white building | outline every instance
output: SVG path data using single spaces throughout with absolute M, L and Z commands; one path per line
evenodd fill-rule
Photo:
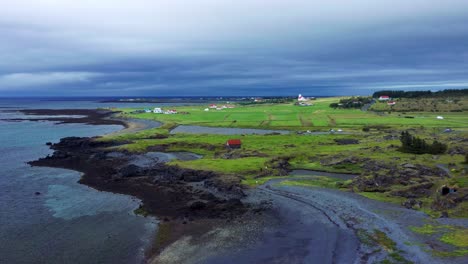
M 154 108 L 153 113 L 160 114 L 164 113 L 163 112 L 162 108 Z

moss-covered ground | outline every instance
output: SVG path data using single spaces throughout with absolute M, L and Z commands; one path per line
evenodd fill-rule
M 430 224 L 426 224 L 424 225 L 415 227 L 415 226 L 409 228 L 416 233 L 425 236 L 430 236 L 435 238 L 446 245 L 450 246 L 448 250 L 431 250 L 434 255 L 445 257 L 451 257 L 463 256 L 468 254 L 468 229 L 463 227 L 446 225 Z

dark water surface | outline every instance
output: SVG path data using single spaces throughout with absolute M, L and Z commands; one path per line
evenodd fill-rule
M 50 122 L 33 122 L 29 121 L 15 122 L 0 121 L 0 263 L 138 263 L 142 261 L 145 249 L 149 244 L 156 229 L 156 220 L 152 218 L 144 218 L 133 214 L 133 210 L 138 207 L 139 201 L 129 196 L 97 191 L 86 186 L 77 183 L 80 176 L 78 172 L 62 169 L 35 167 L 30 167 L 26 162 L 40 158 L 53 152 L 44 144 L 49 141 L 56 142 L 62 137 L 71 136 L 95 136 L 120 130 L 121 126 L 92 126 L 80 124 L 67 124 L 55 125 Z M 91 102 L 44 102 L 17 100 L 0 100 L 0 118 L 16 118 L 18 113 L 6 113 L 1 111 L 19 108 L 92 108 L 99 107 L 99 103 Z

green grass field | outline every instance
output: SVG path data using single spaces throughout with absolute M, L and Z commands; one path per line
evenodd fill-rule
M 244 106 L 238 105 L 233 109 L 203 111 L 208 105 L 170 107 L 181 112 L 186 112 L 190 114 L 183 114 L 169 115 L 148 113 L 132 114 L 130 112 L 137 109 L 123 109 L 123 115 L 127 117 L 149 119 L 180 124 L 187 124 L 207 126 L 276 129 L 303 130 L 322 130 L 331 128 L 354 129 L 359 129 L 365 126 L 389 126 L 399 128 L 420 127 L 420 126 L 436 128 L 466 128 L 468 123 L 468 114 L 461 112 L 444 112 L 444 121 L 436 118 L 441 113 L 427 112 L 414 112 L 410 114 L 394 113 L 381 113 L 365 112 L 355 109 L 334 109 L 329 107 L 330 103 L 339 101 L 339 98 L 324 98 L 313 101 L 314 106 L 297 106 L 292 104 L 273 104 L 251 105 Z M 404 118 L 409 115 L 415 118 Z
M 191 113 L 170 115 L 148 113 L 138 114 L 130 114 L 134 109 L 123 109 L 122 116 L 155 120 L 165 123 L 159 128 L 146 130 L 136 133 L 105 136 L 104 140 L 123 140 L 131 142 L 118 148 L 135 152 L 146 152 L 150 147 L 161 146 L 167 151 L 188 151 L 203 155 L 203 159 L 187 161 L 172 161 L 170 164 L 186 168 L 216 171 L 224 181 L 243 183 L 250 186 L 255 186 L 280 175 L 282 171 L 274 166 L 279 159 L 288 160 L 289 169 L 304 169 L 333 172 L 359 174 L 363 172 L 362 163 L 333 164 L 334 160 L 341 160 L 351 157 L 364 161 L 369 160 L 397 165 L 404 163 L 419 164 L 433 168 L 438 164 L 455 164 L 458 169 L 452 172 L 452 178 L 434 178 L 434 191 L 443 184 L 457 185 L 461 188 L 467 187 L 468 177 L 464 171 L 464 155 L 457 154 L 453 155 L 446 154 L 434 156 L 429 154 L 417 155 L 399 152 L 400 141 L 396 138 L 388 140 L 383 137 L 390 135 L 398 136 L 401 131 L 411 129 L 412 133 L 430 142 L 435 139 L 448 145 L 449 149 L 456 147 L 468 149 L 468 114 L 464 112 L 447 112 L 443 113 L 425 112 L 392 113 L 379 114 L 352 109 L 334 109 L 329 107 L 330 103 L 337 102 L 339 98 L 316 99 L 313 106 L 303 107 L 290 104 L 237 106 L 233 109 L 203 111 L 207 105 L 175 107 L 179 112 Z M 180 124 L 211 126 L 274 129 L 287 129 L 293 132 L 287 135 L 222 135 L 200 134 L 169 134 L 170 129 Z M 229 138 L 241 138 L 243 148 L 237 151 L 242 157 L 228 159 L 222 156 L 228 152 L 224 145 Z M 284 184 L 306 186 L 335 187 L 337 181 L 321 178 L 314 180 L 288 181 Z M 360 194 L 372 199 L 396 203 L 401 203 L 404 199 L 384 193 L 369 192 Z M 317 130 L 326 131 L 331 128 L 340 129 L 353 134 L 300 135 L 294 131 Z M 467 201 L 448 211 L 453 216 L 466 217 Z M 441 215 L 432 211 L 430 204 L 434 197 L 425 198 L 422 210 L 434 216 Z M 358 140 L 360 144 L 340 145 L 335 142 L 339 139 L 351 139 Z M 448 127 L 455 129 L 454 133 L 442 133 Z M 155 139 L 155 135 L 163 135 L 167 138 Z M 439 115 L 444 115 L 444 120 L 435 119 Z M 370 127 L 370 132 L 364 132 L 363 127 Z M 394 185 L 394 190 L 403 187 Z M 415 118 L 404 118 L 409 115 Z

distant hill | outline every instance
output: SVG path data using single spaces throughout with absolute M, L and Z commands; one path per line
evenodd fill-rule
M 446 97 L 451 96 L 449 97 L 462 96 L 468 96 L 468 89 L 448 89 L 444 90 L 435 92 L 427 91 L 414 91 L 392 90 L 384 90 L 375 92 L 372 97 L 374 98 L 378 98 L 381 96 L 388 96 L 392 98 L 408 98 L 431 97 Z

